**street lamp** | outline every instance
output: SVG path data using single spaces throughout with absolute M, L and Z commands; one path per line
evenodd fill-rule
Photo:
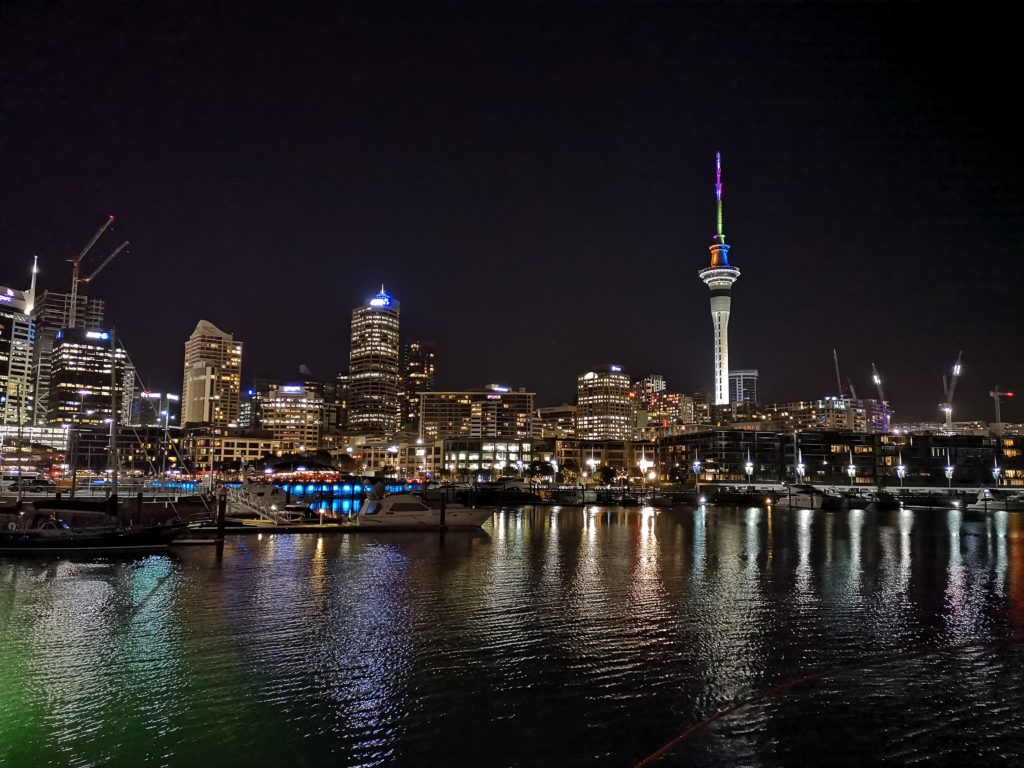
M 700 500 L 699 485 L 699 477 L 702 464 L 698 457 L 693 461 L 692 465 L 695 477 L 695 488 L 696 500 L 698 504 Z
M 991 470 L 994 483 L 997 487 L 999 484 L 999 479 L 1001 472 L 1001 467 L 998 466 L 997 459 L 994 457 L 992 470 Z
M 637 463 L 641 471 L 641 479 L 642 495 L 645 489 L 647 470 L 654 464 L 646 459 L 646 453 L 644 448 L 641 460 Z
M 751 484 L 752 476 L 754 469 L 754 465 L 751 459 L 749 450 L 748 448 L 747 455 L 747 460 L 744 466 L 745 471 L 747 475 L 748 481 L 748 485 Z
M 900 462 L 896 468 L 896 473 L 900 481 L 901 489 L 903 486 L 904 482 L 907 472 L 907 468 L 902 462 L 902 456 L 900 451 L 899 456 L 899 462 Z
M 947 450 L 946 455 L 946 465 L 944 469 L 947 482 L 947 487 L 951 489 L 951 482 L 953 477 L 954 471 L 954 466 L 950 464 L 949 454 Z
M 806 466 L 803 462 L 802 457 L 802 451 L 798 447 L 797 452 L 797 463 L 795 469 L 798 483 L 802 483 L 806 470 Z
M 856 473 L 856 468 L 853 459 L 852 448 L 849 451 L 849 464 L 847 468 L 847 473 L 850 479 L 850 485 L 852 490 Z

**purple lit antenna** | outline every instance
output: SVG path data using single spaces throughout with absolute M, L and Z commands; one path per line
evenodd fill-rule
M 718 151 L 716 154 L 716 182 L 715 186 L 716 196 L 717 218 L 717 238 L 719 242 L 724 243 L 725 241 L 723 229 L 722 189 L 721 176 L 721 155 Z

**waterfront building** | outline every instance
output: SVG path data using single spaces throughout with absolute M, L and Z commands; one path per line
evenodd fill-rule
M 419 433 L 420 393 L 434 390 L 435 379 L 435 353 L 433 345 L 419 341 L 411 341 L 402 346 L 401 373 L 401 387 L 399 395 L 401 415 L 400 429 L 414 433 Z
M 201 319 L 185 345 L 184 376 L 181 407 L 183 424 L 207 423 L 213 426 L 222 428 L 237 425 L 239 416 L 240 382 L 243 343 L 234 339 L 232 335 L 221 330 L 208 321 Z
M 33 264 L 31 286 L 27 292 L 0 286 L 0 424 L 33 424 L 34 400 L 32 374 L 32 354 L 35 335 L 34 308 L 37 267 Z
M 647 411 L 656 410 L 660 398 L 666 391 L 666 384 L 663 374 L 651 374 L 636 381 L 633 385 L 636 401 L 636 407 Z
M 562 404 L 557 406 L 541 407 L 536 410 L 535 431 L 540 438 L 575 438 L 576 432 L 577 406 L 568 404 Z
M 399 342 L 399 328 L 400 308 L 399 302 L 386 293 L 382 285 L 380 292 L 352 311 L 350 358 L 348 377 L 348 429 L 354 434 L 364 434 L 388 438 L 398 430 L 399 422 L 400 357 Z
M 700 277 L 710 290 L 710 304 L 714 333 L 714 405 L 729 404 L 728 374 L 729 370 L 728 328 L 731 309 L 731 288 L 740 275 L 740 271 L 730 264 L 728 257 L 730 246 L 726 244 L 723 226 L 721 163 L 720 153 L 716 155 L 716 182 L 715 186 L 717 221 L 716 235 L 710 248 L 711 256 L 710 265 L 698 273 Z
M 119 410 L 124 396 L 123 388 L 127 361 L 123 347 L 112 348 L 112 332 L 87 328 L 59 329 L 55 335 L 51 359 L 50 382 L 47 417 L 50 426 L 71 425 L 76 426 L 101 425 L 111 420 L 113 411 L 113 395 L 117 394 Z
M 479 478 L 492 480 L 504 476 L 522 476 L 534 457 L 532 440 L 496 440 L 476 437 L 474 438 L 462 438 L 443 441 L 444 469 L 445 475 L 448 479 L 460 481 L 471 481 Z
M 43 425 L 54 422 L 48 415 L 53 352 L 57 331 L 66 328 L 100 328 L 104 326 L 105 304 L 102 300 L 87 297 L 80 292 L 76 299 L 74 317 L 72 318 L 70 293 L 45 291 L 35 300 L 34 313 L 35 336 L 32 353 L 32 389 L 35 395 L 33 420 L 36 425 Z
M 257 412 L 257 407 L 256 392 L 255 388 L 250 387 L 240 392 L 238 427 L 242 429 L 253 429 L 258 428 L 259 424 Z
M 186 457 L 186 468 L 196 473 L 219 471 L 236 471 L 260 462 L 275 455 L 276 445 L 271 432 L 262 430 L 248 430 L 207 425 L 200 425 L 186 429 L 183 438 L 183 450 Z
M 730 401 L 734 403 L 758 403 L 758 383 L 759 373 L 758 369 L 742 369 L 731 371 L 729 375 Z
M 624 440 L 633 438 L 635 415 L 635 393 L 631 390 L 629 377 L 618 365 L 611 364 L 595 368 L 579 376 L 577 382 L 577 415 L 576 436 L 582 439 L 593 440 Z
M 313 452 L 319 449 L 324 416 L 324 402 L 317 387 L 300 384 L 274 384 L 268 386 L 266 392 L 257 392 L 260 404 L 261 428 L 271 434 L 276 450 L 279 454 L 302 452 Z
M 534 436 L 534 393 L 521 388 L 513 391 L 507 386 L 492 384 L 478 390 L 473 390 L 420 393 L 420 437 L 426 441 L 462 437 L 485 437 L 509 440 L 531 440 Z

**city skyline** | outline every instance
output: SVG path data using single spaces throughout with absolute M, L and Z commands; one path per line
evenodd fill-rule
M 175 390 L 180 340 L 204 317 L 248 342 L 244 376 L 288 374 L 304 363 L 325 379 L 345 369 L 348 311 L 383 281 L 406 305 L 405 338 L 432 339 L 442 359 L 437 385 L 448 390 L 496 380 L 537 391 L 539 405 L 571 401 L 576 377 L 597 361 L 613 359 L 637 375 L 662 372 L 674 392 L 712 389 L 706 291 L 692 276 L 705 263 L 714 203 L 707 168 L 718 149 L 729 163 L 730 237 L 745 271 L 730 327 L 730 365 L 761 370 L 761 399 L 775 401 L 817 397 L 835 390 L 830 350 L 837 347 L 845 375 L 869 392 L 871 363 L 878 365 L 899 419 L 938 420 L 942 375 L 965 350 L 955 418 L 991 419 L 993 385 L 1014 389 L 1024 378 L 1024 366 L 1013 346 L 1023 313 L 1014 293 L 1022 268 L 1012 252 L 1024 223 L 1018 213 L 1020 153 L 1001 94 L 1006 75 L 988 23 L 943 8 L 929 20 L 966 43 L 985 39 L 988 61 L 952 57 L 909 8 L 664 8 L 656 22 L 640 8 L 596 7 L 541 15 L 524 6 L 481 17 L 440 7 L 412 10 L 414 33 L 388 10 L 356 5 L 284 23 L 308 50 L 285 45 L 284 56 L 258 60 L 252 43 L 280 26 L 256 12 L 219 37 L 224 20 L 198 11 L 187 60 L 136 56 L 137 39 L 155 48 L 183 43 L 146 13 L 124 18 L 124 30 L 94 16 L 46 16 L 27 7 L 13 11 L 2 35 L 8 57 L 36 65 L 3 72 L 4 145 L 10 154 L 0 235 L 6 285 L 27 288 L 32 254 L 40 255 L 39 290 L 68 291 L 71 258 L 111 211 L 119 216 L 97 262 L 126 237 L 133 246 L 88 287 L 89 298 L 101 298 L 151 390 Z M 979 253 L 1002 270 L 999 275 L 972 266 Z M 70 115 L 87 116 L 72 134 L 60 127 Z M 43 34 L 54 42 L 45 52 L 25 45 Z M 600 60 L 583 55 L 592 44 L 607 52 Z M 1007 420 L 1021 420 L 1012 402 L 1004 405 Z

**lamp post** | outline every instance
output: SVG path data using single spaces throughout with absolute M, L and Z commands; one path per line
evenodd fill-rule
M 899 479 L 901 488 L 903 487 L 905 478 L 907 473 L 907 467 L 903 464 L 901 452 L 899 454 L 899 463 L 896 469 L 896 473 Z
M 847 468 L 847 473 L 849 477 L 851 490 L 852 490 L 854 484 L 854 480 L 856 475 L 856 468 L 853 459 L 852 449 L 850 449 L 848 453 L 849 457 L 849 464 Z
M 1001 473 L 1001 467 L 998 466 L 997 460 L 994 456 L 993 467 L 991 471 L 994 483 L 998 488 L 999 484 L 999 480 Z
M 947 487 L 951 489 L 951 483 L 953 476 L 955 468 L 954 466 L 950 464 L 949 454 L 947 450 L 946 455 L 946 465 L 944 469 L 946 480 L 947 478 Z
M 798 446 L 797 453 L 797 463 L 795 466 L 795 471 L 798 483 L 802 483 L 806 472 L 806 466 L 803 462 L 802 457 L 802 452 Z
M 751 459 L 749 450 L 748 448 L 747 455 L 747 459 L 744 467 L 748 480 L 748 485 L 752 484 L 752 476 L 754 469 L 754 465 Z
M 698 456 L 693 462 L 692 465 L 695 477 L 695 488 L 696 502 L 700 504 L 699 482 L 701 462 Z
M 644 449 L 642 457 L 638 464 L 641 471 L 641 479 L 642 495 L 645 491 L 645 486 L 647 471 L 654 464 L 646 459 L 646 454 Z

